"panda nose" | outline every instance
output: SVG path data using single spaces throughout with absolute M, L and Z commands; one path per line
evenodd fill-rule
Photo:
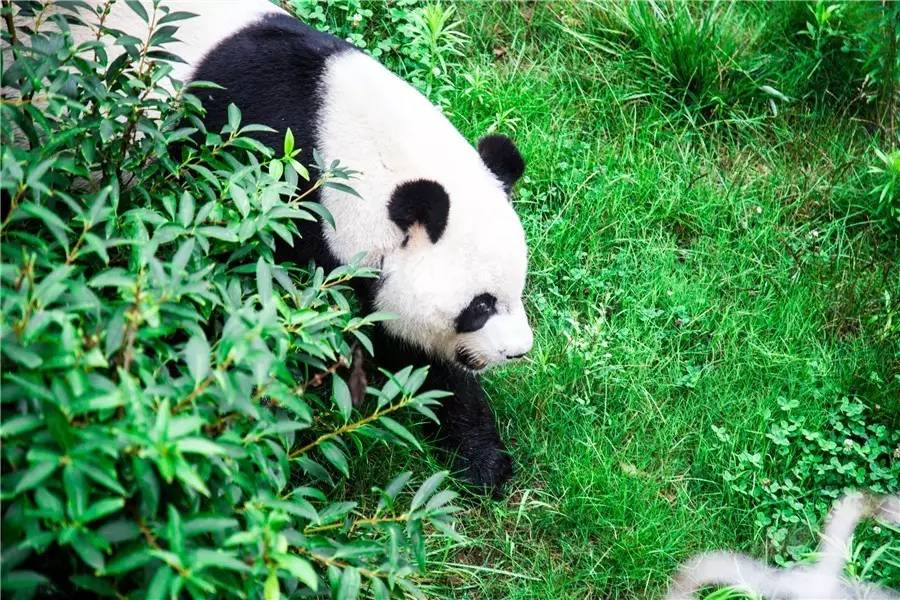
M 526 353 L 527 352 L 521 352 L 523 353 L 515 354 L 507 354 L 506 357 L 507 359 L 512 360 L 524 357 Z

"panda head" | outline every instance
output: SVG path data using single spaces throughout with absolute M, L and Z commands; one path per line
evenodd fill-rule
M 527 269 L 527 248 L 523 229 L 509 199 L 509 191 L 524 172 L 524 161 L 513 143 L 505 136 L 487 136 L 478 143 L 477 163 L 455 172 L 469 175 L 448 177 L 441 181 L 426 177 L 402 182 L 394 188 L 387 206 L 389 216 L 401 236 L 397 247 L 384 252 L 381 261 L 382 276 L 375 288 L 374 299 L 378 309 L 394 313 L 399 317 L 384 324 L 390 334 L 416 346 L 432 356 L 471 371 L 478 371 L 522 356 L 531 349 L 533 338 L 522 301 Z

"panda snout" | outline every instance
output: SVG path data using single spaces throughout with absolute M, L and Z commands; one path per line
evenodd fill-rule
M 510 320 L 510 330 L 506 332 L 507 343 L 502 354 L 507 360 L 512 360 L 521 358 L 527 354 L 531 349 L 533 344 L 533 333 L 525 317 L 524 312 Z

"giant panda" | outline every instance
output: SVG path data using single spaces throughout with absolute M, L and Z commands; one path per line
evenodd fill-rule
M 298 224 L 303 238 L 295 248 L 278 248 L 277 259 L 304 264 L 311 260 L 329 270 L 364 252 L 363 264 L 380 269 L 377 280 L 356 284 L 366 309 L 393 312 L 397 318 L 378 325 L 375 360 L 389 370 L 412 364 L 430 364 L 428 386 L 453 392 L 437 413 L 441 424 L 436 438 L 454 457 L 454 465 L 475 489 L 497 493 L 512 474 L 511 461 L 500 438 L 478 376 L 485 369 L 522 356 L 530 350 L 533 339 L 522 300 L 528 263 L 525 233 L 510 201 L 510 191 L 525 169 L 523 158 L 507 136 L 484 136 L 474 148 L 424 96 L 365 53 L 345 41 L 310 28 L 267 0 L 171 2 L 172 9 L 192 12 L 198 16 L 181 22 L 175 43 L 166 48 L 185 62 L 173 64 L 176 79 L 211 81 L 223 87 L 196 92 L 207 111 L 206 126 L 216 132 L 226 123 L 229 103 L 239 106 L 243 122 L 270 125 L 276 132 L 256 134 L 262 142 L 278 150 L 289 127 L 302 151 L 300 161 L 310 165 L 314 147 L 328 165 L 334 159 L 361 173 L 351 184 L 362 199 L 329 187 L 318 189 L 316 198 L 334 217 L 334 227 L 322 222 Z M 115 4 L 105 24 L 139 37 L 148 26 L 122 2 Z

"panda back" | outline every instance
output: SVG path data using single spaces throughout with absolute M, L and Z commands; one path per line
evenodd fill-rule
M 235 103 L 241 110 L 243 123 L 264 124 L 277 132 L 255 134 L 258 139 L 276 150 L 280 149 L 285 131 L 290 128 L 295 138 L 296 146 L 302 149 L 301 162 L 311 163 L 312 150 L 316 143 L 316 128 L 322 96 L 320 85 L 327 59 L 336 53 L 354 50 L 352 46 L 337 38 L 314 30 L 285 13 L 278 12 L 266 15 L 227 38 L 211 49 L 193 72 L 192 80 L 210 81 L 222 86 L 225 90 L 205 89 L 198 93 L 207 111 L 206 124 L 212 130 L 219 130 L 227 121 L 228 104 Z

